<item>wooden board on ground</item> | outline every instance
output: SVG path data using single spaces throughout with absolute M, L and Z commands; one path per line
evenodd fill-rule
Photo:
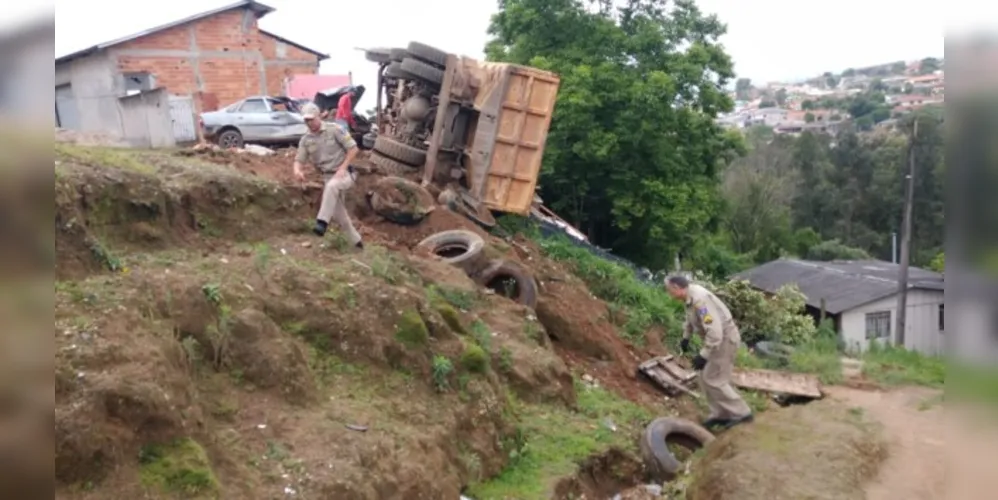
M 700 395 L 690 389 L 696 377 L 695 372 L 685 369 L 678 364 L 672 355 L 653 358 L 644 362 L 639 366 L 638 371 L 654 382 L 669 395 L 675 396 L 682 392 L 699 399 Z
M 758 369 L 756 370 L 736 370 L 732 377 L 732 382 L 735 386 L 746 389 L 773 393 L 807 397 L 817 399 L 822 397 L 819 380 L 815 375 L 799 373 L 792 373 L 769 370 Z

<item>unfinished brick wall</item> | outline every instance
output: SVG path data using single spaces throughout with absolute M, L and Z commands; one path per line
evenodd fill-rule
M 188 95 L 198 92 L 213 95 L 224 106 L 250 95 L 283 93 L 283 79 L 294 74 L 314 74 L 318 72 L 318 56 L 260 33 L 255 16 L 246 9 L 234 9 L 191 23 L 148 35 L 115 47 L 120 72 L 148 72 L 154 74 L 159 85 L 165 87 L 171 94 Z

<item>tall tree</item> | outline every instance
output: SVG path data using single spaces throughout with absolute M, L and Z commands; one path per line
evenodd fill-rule
M 604 1 L 595 8 L 580 0 L 503 0 L 489 27 L 492 38 L 485 49 L 489 59 L 531 65 L 559 73 L 562 82 L 547 142 L 541 181 L 543 197 L 557 210 L 587 233 L 597 243 L 651 266 L 666 267 L 675 251 L 691 246 L 699 233 L 716 221 L 721 203 L 718 186 L 721 170 L 741 149 L 740 135 L 722 130 L 713 120 L 718 113 L 732 110 L 733 104 L 723 88 L 733 76 L 731 60 L 716 40 L 726 29 L 714 16 L 704 16 L 692 0 L 627 0 L 620 8 Z

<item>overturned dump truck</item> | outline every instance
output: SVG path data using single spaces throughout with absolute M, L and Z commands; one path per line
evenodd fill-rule
M 405 48 L 366 50 L 367 59 L 378 64 L 377 135 L 373 140 L 371 161 L 386 173 L 401 175 L 421 171 L 423 183 L 454 187 L 461 201 L 485 216 L 491 211 L 529 215 L 533 204 L 546 139 L 560 82 L 556 74 L 534 68 L 511 64 L 483 62 L 451 54 L 418 42 L 412 42 Z

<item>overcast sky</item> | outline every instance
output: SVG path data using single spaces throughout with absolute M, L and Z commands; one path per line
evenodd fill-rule
M 944 8 L 928 0 L 920 7 L 908 0 L 838 0 L 827 2 L 808 0 L 697 0 L 704 12 L 716 13 L 729 29 L 722 41 L 734 60 L 736 72 L 757 82 L 808 77 L 821 72 L 943 54 L 943 33 L 947 26 L 965 27 L 982 19 L 998 20 L 998 7 L 995 2 L 947 1 Z M 288 0 L 264 0 L 277 11 L 259 21 L 262 28 L 331 55 L 320 69 L 325 74 L 354 73 L 354 82 L 372 86 L 375 67 L 354 47 L 403 46 L 410 40 L 422 41 L 454 53 L 481 57 L 490 15 L 496 11 L 497 0 L 364 0 L 359 2 Z M 173 0 L 145 5 L 131 0 L 56 0 L 56 56 L 231 3 L 235 0 Z M 38 1 L 19 10 L 45 10 L 53 1 Z M 364 99 L 368 108 L 374 99 Z

